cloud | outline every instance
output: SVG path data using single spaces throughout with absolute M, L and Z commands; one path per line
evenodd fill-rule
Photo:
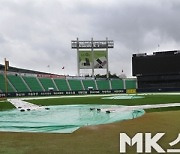
M 142 52 L 152 52 L 158 49 L 157 48 L 158 44 L 160 44 L 160 50 L 172 50 L 180 48 L 180 34 L 179 30 L 180 24 L 178 20 L 178 15 L 180 12 L 180 2 L 177 0 L 154 0 L 150 1 L 136 0 L 106 0 L 108 1 L 100 0 L 93 0 L 89 1 L 85 0 L 37 0 L 28 0 L 24 1 L 18 0 L 2 0 L 0 3 L 0 42 L 1 46 L 0 50 L 0 54 L 2 58 L 2 64 L 4 56 L 11 61 L 9 63 L 15 66 L 29 69 L 33 69 L 41 71 L 49 71 L 46 65 L 50 65 L 51 73 L 63 73 L 73 75 L 77 74 L 76 50 L 71 50 L 71 41 L 79 37 L 80 40 L 90 40 L 91 38 L 103 40 L 107 37 L 115 41 L 115 47 L 109 51 L 110 72 L 120 74 L 122 70 L 129 76 L 131 76 L 131 57 L 133 53 Z M 62 72 L 61 67 L 65 66 L 66 69 Z

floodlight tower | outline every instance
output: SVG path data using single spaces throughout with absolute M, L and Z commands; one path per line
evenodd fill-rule
M 80 70 L 83 69 L 91 69 L 92 71 L 92 77 L 94 77 L 94 70 L 97 69 L 106 69 L 107 73 L 107 78 L 109 78 L 109 70 L 108 53 L 108 49 L 110 48 L 114 48 L 114 41 L 112 40 L 108 40 L 108 38 L 105 39 L 107 40 L 93 40 L 93 38 L 89 41 L 79 41 L 78 37 L 77 40 L 72 40 L 71 43 L 71 48 L 73 49 L 77 49 L 77 68 L 78 76 L 80 76 Z
M 5 78 L 5 82 L 4 86 L 5 84 L 5 90 L 6 96 L 7 98 L 8 92 L 8 85 L 7 72 L 9 68 L 9 61 L 6 60 L 6 58 L 4 58 L 4 64 L 5 62 L 4 67 L 4 74 Z

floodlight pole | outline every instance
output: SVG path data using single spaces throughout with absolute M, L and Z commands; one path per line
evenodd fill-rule
M 92 76 L 94 79 L 94 54 L 93 41 L 93 37 L 91 40 L 92 45 L 91 49 L 92 53 Z
M 78 76 L 80 76 L 80 70 L 79 57 L 79 40 L 77 36 L 77 68 Z
M 106 54 L 106 61 L 104 61 L 103 66 L 99 66 L 99 68 L 101 68 L 105 69 L 106 66 L 107 72 L 107 78 L 109 78 L 109 70 L 108 53 L 108 48 L 112 48 L 114 47 L 114 43 L 113 40 L 108 40 L 108 38 L 106 38 L 105 42 L 104 40 L 98 41 L 94 41 L 92 37 L 90 41 L 79 41 L 78 37 L 76 41 L 74 40 L 71 41 L 72 49 L 77 49 L 77 68 L 78 76 L 80 76 L 80 69 L 92 69 L 92 75 L 93 79 L 95 75 L 94 71 L 98 68 L 98 66 L 96 67 L 94 66 L 96 61 L 94 61 L 96 55 L 95 54 L 96 49 L 102 49 L 105 50 Z M 86 52 L 86 49 L 90 49 L 91 57 L 89 57 L 86 59 L 92 58 L 92 60 L 89 60 L 88 65 L 88 67 L 84 66 L 81 66 L 80 63 L 80 53 L 79 53 L 81 49 L 85 49 Z M 98 61 L 97 60 L 98 64 L 100 60 L 97 59 Z M 101 61 L 100 64 L 102 63 Z M 90 67 L 89 65 L 90 62 Z M 95 48 L 95 52 L 94 50 Z M 98 51 L 100 50 L 96 50 Z M 85 62 L 84 64 L 86 64 Z
M 109 78 L 109 67 L 108 54 L 108 38 L 106 36 L 106 46 L 107 58 L 107 78 Z
M 8 87 L 7 82 L 8 84 L 7 79 L 7 71 L 8 65 L 5 57 L 4 60 L 4 68 L 5 82 L 5 88 L 6 98 L 7 96 L 8 91 Z

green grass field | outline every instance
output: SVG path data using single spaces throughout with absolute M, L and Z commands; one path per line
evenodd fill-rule
M 40 105 L 57 105 L 76 104 L 104 104 L 119 105 L 123 105 L 130 106 L 137 105 L 156 104 L 163 104 L 172 103 L 176 103 L 180 102 L 180 95 L 146 95 L 145 98 L 137 99 L 129 99 L 125 100 L 115 99 L 101 99 L 105 97 L 105 96 L 86 97 L 78 97 L 74 98 L 70 97 L 63 98 L 45 99 L 28 100 L 28 102 Z M 146 112 L 152 112 L 165 111 L 180 110 L 180 107 L 166 107 L 168 108 L 150 109 L 146 110 Z M 108 97 L 107 95 L 106 97 Z
M 75 132 L 71 134 L 58 134 L 36 133 L 18 133 L 0 132 L 0 153 L 15 154 L 13 153 L 22 154 L 32 154 L 41 154 L 50 153 L 57 154 L 62 153 L 85 154 L 83 153 L 92 154 L 110 153 L 114 154 L 119 153 L 119 132 L 126 132 L 130 137 L 134 136 L 138 132 L 150 132 L 154 134 L 158 132 L 165 132 L 166 134 L 164 138 L 158 142 L 165 149 L 170 148 L 168 143 L 174 140 L 177 136 L 180 131 L 180 107 L 171 107 L 169 108 L 153 109 L 147 110 L 145 115 L 136 119 L 129 120 L 115 123 L 95 126 L 90 126 L 81 128 Z M 180 95 L 146 95 L 144 99 L 120 100 L 108 100 L 102 99 L 101 100 L 102 96 L 90 97 L 63 98 L 28 100 L 28 101 L 35 104 L 44 105 L 53 105 L 76 104 L 108 104 L 131 105 L 160 104 L 167 103 L 180 103 Z M 6 102 L 0 102 L 0 110 L 6 110 L 14 108 L 10 103 Z M 128 147 L 128 154 L 135 154 L 135 147 Z M 173 148 L 180 148 L 180 143 Z
M 28 101 L 36 104 L 47 105 L 56 105 L 73 104 L 111 104 L 128 105 L 137 105 L 154 104 L 158 104 L 171 103 L 175 103 L 180 102 L 180 95 L 145 95 L 145 98 L 137 99 L 125 99 L 127 100 L 119 99 L 101 99 L 109 96 L 99 96 L 97 95 L 93 97 L 87 97 L 89 96 L 83 97 L 66 97 L 62 98 L 46 99 L 42 99 L 28 100 Z

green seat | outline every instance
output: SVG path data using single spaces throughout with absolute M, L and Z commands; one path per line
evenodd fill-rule
M 18 92 L 29 92 L 28 88 L 26 86 L 22 80 L 18 75 L 8 75 L 8 78 L 11 83 L 15 88 Z
M 0 89 L 2 92 L 6 92 L 5 87 L 5 80 L 4 75 L 0 74 Z M 11 87 L 9 83 L 7 83 L 7 88 L 8 92 L 15 92 L 12 87 Z
M 68 81 L 71 88 L 71 90 L 75 91 L 78 90 L 83 90 L 83 88 L 80 80 L 76 80 L 70 79 Z
M 60 91 L 69 91 L 69 88 L 67 83 L 65 79 L 54 79 L 55 82 L 57 86 Z
M 24 76 L 23 78 L 24 80 L 27 84 L 33 93 L 34 92 L 43 91 L 43 90 L 36 78 L 37 77 L 30 77 Z
M 113 90 L 120 89 L 124 89 L 123 82 L 123 80 L 117 79 L 112 79 L 111 81 L 111 85 Z
M 131 80 L 133 79 L 129 80 L 131 79 L 127 79 L 125 80 L 126 88 L 127 89 L 136 89 L 137 88 L 136 85 L 136 80 Z
M 54 88 L 55 91 L 58 91 L 55 86 L 53 82 L 50 78 L 39 78 L 39 80 L 44 88 L 46 92 L 47 91 L 48 91 L 49 88 Z
M 88 87 L 93 87 L 94 90 L 96 90 L 96 88 L 95 81 L 93 80 L 82 80 L 85 90 L 88 90 Z
M 103 80 L 98 80 L 96 81 L 98 88 L 98 90 L 110 90 L 109 80 L 105 80 L 101 79 Z

